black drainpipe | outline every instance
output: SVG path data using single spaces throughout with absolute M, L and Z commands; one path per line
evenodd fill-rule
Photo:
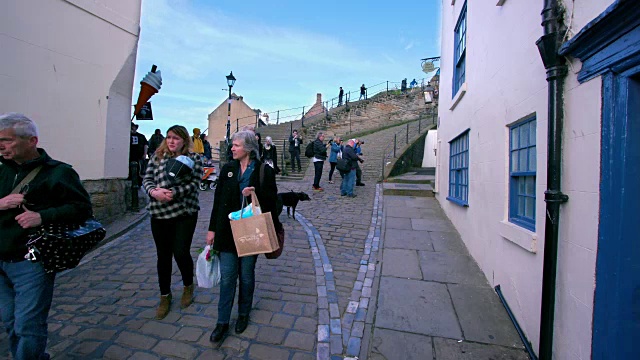
M 561 192 L 561 169 L 563 118 L 563 83 L 567 73 L 567 67 L 564 57 L 557 55 L 566 30 L 562 20 L 563 10 L 560 6 L 558 0 L 544 0 L 544 7 L 541 14 L 544 34 L 536 43 L 546 70 L 548 86 L 548 141 L 547 174 L 547 189 L 545 193 L 546 213 L 541 308 L 540 342 L 538 355 L 540 360 L 551 360 L 553 355 L 553 339 L 557 262 L 560 205 L 568 200 L 568 196 Z

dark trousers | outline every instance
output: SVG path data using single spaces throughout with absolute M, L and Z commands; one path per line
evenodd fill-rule
M 258 255 L 239 257 L 235 253 L 225 252 L 220 252 L 220 268 L 221 272 L 220 295 L 218 306 L 218 316 L 217 323 L 228 324 L 230 319 L 232 309 L 236 290 L 236 284 L 239 278 L 238 314 L 244 316 L 248 315 L 252 307 L 253 297 L 255 286 L 255 267 Z
M 171 290 L 172 258 L 174 258 L 181 273 L 184 286 L 193 285 L 194 267 L 193 260 L 190 253 L 190 250 L 197 221 L 197 213 L 193 214 L 185 215 L 169 219 L 161 219 L 151 218 L 151 228 L 156 246 L 157 254 L 157 265 L 158 277 L 161 295 L 165 295 L 170 294 Z
M 317 187 L 321 187 L 319 185 L 322 174 L 324 161 L 315 161 L 314 164 L 315 173 L 313 186 L 317 188 Z
M 356 184 L 360 184 L 362 179 L 362 172 L 359 164 L 356 161 Z
M 299 150 L 299 148 L 292 151 L 290 151 L 291 159 L 291 163 L 292 171 L 295 171 L 295 162 L 297 159 L 297 166 L 299 171 L 301 171 L 300 148 Z
M 332 181 L 332 177 L 336 167 L 337 163 L 338 162 L 330 162 L 330 166 L 331 166 L 329 174 L 329 181 Z

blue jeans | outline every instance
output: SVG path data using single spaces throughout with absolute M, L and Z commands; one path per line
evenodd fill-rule
M 220 295 L 218 306 L 218 316 L 217 323 L 225 324 L 229 323 L 235 295 L 236 287 L 236 282 L 239 275 L 240 281 L 238 301 L 238 314 L 244 316 L 248 315 L 252 307 L 253 297 L 255 286 L 255 267 L 258 255 L 239 257 L 235 254 L 230 252 L 219 252 L 221 274 Z
M 341 191 L 341 195 L 349 195 L 349 196 L 353 195 L 354 188 L 355 184 L 356 171 L 355 169 L 351 169 L 351 171 L 343 176 L 340 189 Z
M 47 318 L 52 303 L 55 274 L 46 274 L 41 262 L 26 261 L 12 262 L 0 261 L 0 310 L 7 334 L 9 338 L 10 350 L 14 360 L 49 359 L 45 352 L 48 334 L 47 325 Z

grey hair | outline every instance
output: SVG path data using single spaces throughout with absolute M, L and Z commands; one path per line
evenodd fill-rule
M 322 131 L 318 131 L 316 135 L 316 139 L 319 139 L 323 134 L 324 136 L 324 132 Z
M 13 129 L 16 136 L 25 138 L 38 136 L 38 130 L 36 124 L 32 120 L 28 118 L 24 115 L 19 113 L 8 113 L 0 115 L 0 131 L 8 129 Z
M 232 141 L 238 140 L 242 140 L 242 146 L 245 152 L 249 153 L 250 159 L 258 159 L 259 157 L 258 142 L 255 138 L 255 133 L 249 130 L 245 130 L 235 133 L 232 137 Z
M 272 138 L 270 136 L 266 136 L 268 137 L 265 137 L 265 141 L 266 143 L 273 144 Z

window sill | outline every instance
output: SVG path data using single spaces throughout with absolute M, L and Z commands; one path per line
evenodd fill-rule
M 448 196 L 447 195 L 447 200 L 457 205 L 464 207 L 469 207 L 469 206 L 468 202 L 463 201 L 459 199 Z
M 537 253 L 537 234 L 522 227 L 506 220 L 504 220 L 499 222 L 499 233 L 502 237 L 511 242 L 521 247 L 525 250 L 532 253 Z
M 466 92 L 467 88 L 467 86 L 466 82 L 461 85 L 461 86 L 458 90 L 458 91 L 452 100 L 452 104 L 449 110 L 454 110 L 455 108 Z

